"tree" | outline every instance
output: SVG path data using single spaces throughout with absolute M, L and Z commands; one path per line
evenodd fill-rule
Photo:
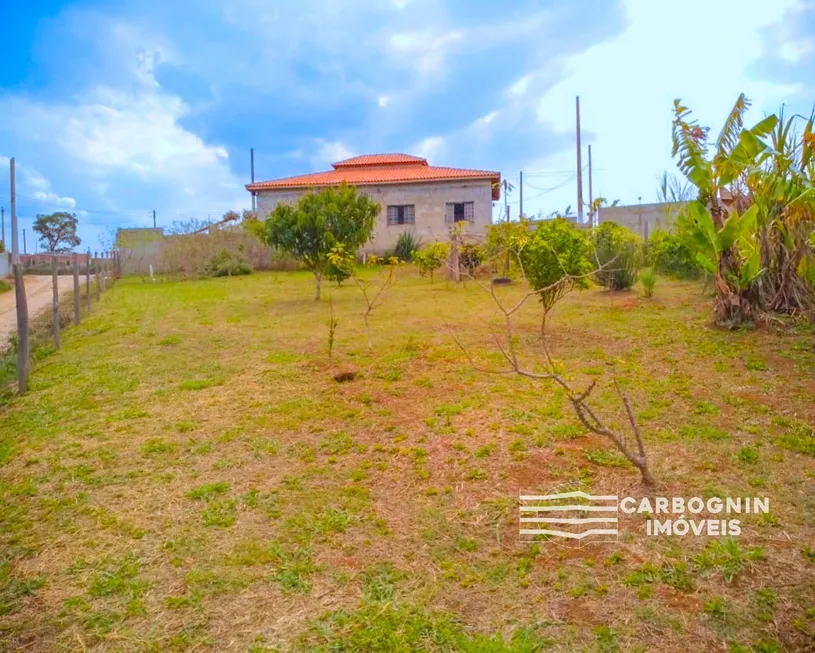
M 33 227 L 34 231 L 40 235 L 40 243 L 50 252 L 68 251 L 80 244 L 82 240 L 76 235 L 77 220 L 75 215 L 64 212 L 57 212 L 47 215 L 37 214 Z
M 673 140 L 672 156 L 677 157 L 680 170 L 698 190 L 698 197 L 691 205 L 687 223 L 693 226 L 694 233 L 686 242 L 704 243 L 705 250 L 714 252 L 716 258 L 712 266 L 716 295 L 716 314 L 718 324 L 734 327 L 752 318 L 752 303 L 748 295 L 752 280 L 746 283 L 741 267 L 752 264 L 752 251 L 744 252 L 739 249 L 740 244 L 750 243 L 752 236 L 740 231 L 738 239 L 732 232 L 737 228 L 750 226 L 749 221 L 732 221 L 728 227 L 728 211 L 722 200 L 723 191 L 728 191 L 735 197 L 743 196 L 742 188 L 746 187 L 747 178 L 763 164 L 771 154 L 771 149 L 762 139 L 768 136 L 777 125 L 779 119 L 774 115 L 768 116 L 750 129 L 743 128 L 743 117 L 750 103 L 742 93 L 734 105 L 715 143 L 713 156 L 708 155 L 708 129 L 690 118 L 691 111 L 677 99 L 674 103 Z M 712 220 L 709 228 L 706 222 L 706 211 Z M 697 250 L 704 258 L 705 251 Z M 704 268 L 705 264 L 700 258 L 699 262 Z M 708 250 L 708 241 L 713 249 Z M 706 233 L 704 238 L 696 237 Z
M 597 282 L 611 290 L 622 290 L 630 288 L 636 282 L 638 270 L 642 260 L 642 243 L 640 238 L 629 229 L 608 220 L 592 231 L 597 262 L 600 267 L 596 275 Z
M 300 198 L 296 205 L 278 204 L 265 220 L 257 225 L 255 232 L 264 243 L 290 254 L 301 260 L 314 275 L 316 288 L 315 299 L 320 300 L 322 279 L 331 266 L 332 251 L 340 245 L 345 252 L 355 252 L 370 238 L 380 206 L 368 197 L 357 192 L 356 188 L 343 183 L 337 187 L 330 187 L 318 192 L 309 192 Z
M 587 275 L 593 268 L 590 260 L 591 250 L 590 243 L 586 235 L 565 218 L 558 217 L 540 223 L 534 235 L 519 232 L 511 242 L 511 247 L 516 248 L 515 253 L 525 275 L 546 310 L 551 309 L 559 298 L 574 286 L 584 288 L 589 285 Z

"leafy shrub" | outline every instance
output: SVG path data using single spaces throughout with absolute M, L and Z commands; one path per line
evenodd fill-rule
M 526 278 L 536 291 L 553 285 L 568 275 L 573 278 L 568 282 L 541 293 L 541 301 L 547 309 L 551 308 L 557 300 L 569 286 L 588 287 L 588 279 L 584 276 L 592 270 L 590 243 L 585 233 L 565 219 L 560 217 L 540 223 L 534 234 L 520 247 L 519 256 Z M 522 243 L 518 234 L 516 234 L 516 242 Z
M 508 275 L 513 273 L 512 266 L 516 265 L 518 255 L 530 238 L 530 221 L 522 217 L 519 221 L 502 222 L 494 224 L 488 228 L 485 249 L 486 258 L 495 268 L 499 266 L 506 268 L 509 262 L 509 269 L 503 269 L 503 274 Z
M 631 288 L 637 279 L 637 271 L 642 259 L 642 244 L 641 239 L 628 229 L 613 222 L 604 222 L 594 230 L 593 236 L 596 256 L 600 269 L 596 272 L 595 277 L 598 283 L 612 290 L 621 290 Z
M 657 230 L 652 233 L 645 246 L 647 264 L 659 272 L 681 279 L 694 279 L 699 276 L 700 271 L 693 254 L 684 243 L 680 236 L 663 231 Z
M 393 254 L 401 261 L 409 262 L 413 260 L 414 253 L 421 247 L 421 241 L 412 230 L 400 233 Z
M 461 248 L 459 252 L 459 260 L 460 266 L 466 270 L 473 277 L 483 261 L 485 253 L 484 248 L 476 244 L 470 243 L 466 243 Z
M 13 289 L 13 285 L 3 279 L 0 279 L 0 294 L 10 291 Z
M 252 272 L 252 268 L 248 262 L 240 253 L 224 249 L 212 257 L 205 270 L 205 275 L 215 277 L 248 275 Z
M 656 284 L 656 277 L 653 268 L 647 268 L 640 271 L 639 279 L 643 289 L 643 293 L 646 298 L 649 298 L 653 296 L 653 291 Z
M 419 268 L 419 271 L 422 277 L 429 275 L 432 283 L 435 270 L 439 269 L 446 261 L 449 255 L 450 247 L 448 243 L 434 242 L 414 253 L 413 257 Z

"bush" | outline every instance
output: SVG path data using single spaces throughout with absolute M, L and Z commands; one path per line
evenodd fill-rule
M 414 253 L 413 257 L 419 268 L 419 271 L 422 277 L 429 275 L 432 283 L 435 270 L 439 269 L 446 261 L 449 255 L 450 247 L 448 243 L 435 242 L 428 245 Z
M 645 246 L 647 264 L 659 272 L 681 279 L 695 279 L 699 277 L 700 271 L 693 254 L 683 242 L 680 236 L 663 231 L 657 230 L 652 233 Z
M 568 284 L 564 284 L 540 294 L 545 308 L 550 309 L 557 300 L 570 286 L 587 287 L 589 280 L 585 277 L 593 268 L 590 258 L 591 248 L 587 235 L 563 217 L 541 222 L 534 234 L 520 250 L 519 256 L 526 278 L 536 291 L 551 286 L 568 275 L 574 278 Z
M 400 233 L 393 254 L 402 261 L 409 262 L 413 260 L 414 253 L 420 248 L 421 240 L 417 238 L 414 232 L 411 230 Z
M 10 291 L 13 289 L 13 285 L 7 281 L 3 279 L 0 279 L 0 294 Z
M 530 221 L 522 217 L 519 221 L 502 222 L 491 225 L 488 229 L 485 247 L 485 254 L 488 262 L 496 269 L 501 268 L 504 275 L 513 275 L 513 268 L 517 263 L 517 255 L 523 248 L 530 238 Z
M 467 271 L 469 275 L 474 276 L 484 260 L 485 254 L 484 248 L 476 244 L 470 243 L 466 243 L 460 248 L 459 257 L 460 266 Z
M 656 282 L 656 277 L 653 268 L 646 268 L 641 271 L 639 277 L 643 289 L 643 293 L 646 298 L 649 298 L 653 296 L 653 292 Z
M 205 275 L 216 277 L 249 275 L 252 271 L 251 266 L 241 254 L 225 249 L 223 249 L 212 258 L 205 269 Z
M 595 277 L 598 283 L 612 290 L 620 290 L 632 288 L 637 279 L 637 272 L 642 260 L 642 244 L 641 239 L 628 229 L 613 222 L 604 222 L 594 230 L 593 237 L 597 262 L 601 269 L 596 272 Z

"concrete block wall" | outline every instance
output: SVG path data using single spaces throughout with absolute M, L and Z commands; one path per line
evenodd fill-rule
M 686 203 L 678 202 L 676 203 L 654 203 L 611 207 L 601 208 L 598 213 L 598 219 L 600 223 L 611 221 L 628 228 L 645 240 L 656 230 L 670 231 L 673 227 L 676 216 Z
M 474 202 L 473 223 L 466 226 L 465 233 L 476 237 L 485 233 L 487 228 L 492 222 L 492 189 L 490 180 L 474 180 L 455 182 L 400 184 L 390 184 L 375 186 L 363 186 L 358 189 L 380 204 L 381 210 L 377 217 L 371 241 L 361 250 L 378 254 L 393 249 L 401 232 L 412 230 L 423 243 L 448 240 L 449 225 L 445 223 L 446 206 L 447 202 Z M 257 200 L 258 217 L 264 219 L 279 202 L 295 203 L 305 191 L 268 190 L 259 192 Z M 387 205 L 415 205 L 415 225 L 387 225 Z

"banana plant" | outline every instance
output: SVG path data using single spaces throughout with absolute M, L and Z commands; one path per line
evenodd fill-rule
M 689 211 L 677 216 L 677 227 L 684 244 L 695 253 L 698 264 L 717 279 L 717 288 L 721 280 L 725 287 L 746 291 L 761 274 L 761 253 L 756 240 L 758 207 L 754 205 L 740 215 L 736 210 L 730 213 L 720 228 L 716 227 L 709 209 L 699 201 L 690 202 Z M 736 245 L 740 260 L 734 261 L 735 265 L 722 266 L 723 254 Z

